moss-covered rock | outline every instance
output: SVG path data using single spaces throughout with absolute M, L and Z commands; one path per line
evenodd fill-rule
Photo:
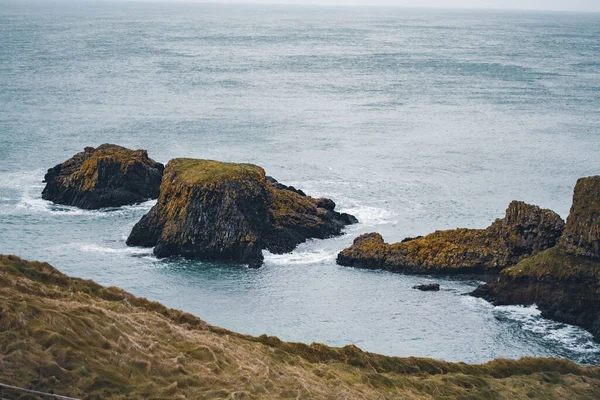
M 562 322 L 580 326 L 588 330 L 595 336 L 596 340 L 600 340 L 600 260 L 574 255 L 562 246 L 557 246 L 525 259 L 516 265 L 502 271 L 497 282 L 491 282 L 481 286 L 471 293 L 473 296 L 483 298 L 496 305 L 529 305 L 536 304 L 544 317 Z
M 581 326 L 593 333 L 596 339 L 600 341 L 600 261 L 599 257 L 600 233 L 600 176 L 579 179 L 574 190 L 573 203 L 563 234 L 559 241 L 559 245 L 526 259 L 502 272 L 498 281 L 485 284 L 474 291 L 472 295 L 486 299 L 494 304 L 503 305 L 508 304 L 537 305 L 545 317 L 563 322 Z
M 85 209 L 96 209 L 106 207 L 114 207 L 138 203 L 158 197 L 161 180 L 164 166 L 148 157 L 147 150 L 132 150 L 112 144 L 104 144 L 96 148 L 88 147 L 82 152 L 78 153 L 68 160 L 49 169 L 44 179 L 46 185 L 42 193 L 42 198 L 60 204 L 74 206 Z
M 429 235 L 391 244 L 385 243 L 381 235 L 374 233 L 362 235 L 355 240 L 352 246 L 340 252 L 336 261 L 341 265 L 365 268 L 384 269 L 396 272 L 417 273 L 482 273 L 500 270 L 515 264 L 524 258 L 555 245 L 560 237 L 564 224 L 561 218 L 552 211 L 514 200 L 509 206 L 503 219 L 498 219 L 486 229 L 459 229 L 435 232 Z
M 134 227 L 127 241 L 128 245 L 154 247 L 155 256 L 162 257 L 177 255 L 201 259 L 247 263 L 254 268 L 260 266 L 263 260 L 262 249 L 267 249 L 275 253 L 289 252 L 308 238 L 325 238 L 341 234 L 343 226 L 357 221 L 354 217 L 334 212 L 335 204 L 329 199 L 314 199 L 293 188 L 280 184 L 272 178 L 267 178 L 263 169 L 254 165 L 181 158 L 172 160 L 167 164 L 157 204 Z
M 574 191 L 572 206 L 567 221 L 563 235 L 561 239 L 561 243 L 567 251 L 573 254 L 595 258 L 600 258 L 600 176 L 590 176 L 592 177 L 580 178 L 577 182 Z
M 434 398 L 463 399 L 539 398 L 548 399 L 597 399 L 600 391 L 600 367 L 583 367 L 567 360 L 543 358 L 499 359 L 479 365 L 446 362 L 432 359 L 391 357 L 365 352 L 353 345 L 337 348 L 319 344 L 290 343 L 267 335 L 256 337 L 234 333 L 208 324 L 197 317 L 130 294 L 116 287 L 107 288 L 90 281 L 68 277 L 46 263 L 25 261 L 16 256 L 0 256 L 0 381 L 10 385 L 84 399 L 280 399 L 285 398 L 296 399 L 430 399 Z M 13 394 L 5 389 L 3 397 L 14 398 Z

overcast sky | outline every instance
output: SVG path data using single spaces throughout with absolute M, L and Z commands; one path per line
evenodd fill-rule
M 293 4 L 316 4 L 339 5 L 374 5 L 420 7 L 439 7 L 452 8 L 456 7 L 469 8 L 490 8 L 513 9 L 556 10 L 589 11 L 600 11 L 600 0 L 190 0 L 200 2 L 235 3 L 260 3 Z M 171 0 L 174 1 L 187 1 L 185 0 Z

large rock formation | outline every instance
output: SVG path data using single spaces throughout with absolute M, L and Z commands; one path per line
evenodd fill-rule
M 476 273 L 495 272 L 515 264 L 524 258 L 555 245 L 561 234 L 565 222 L 554 212 L 514 200 L 509 206 L 504 219 L 498 219 L 486 229 L 460 229 L 435 232 L 427 236 L 415 238 L 392 244 L 386 244 L 380 234 L 374 233 L 362 235 L 355 240 L 352 246 L 340 252 L 336 261 L 341 265 L 365 268 L 384 269 L 396 272 L 417 273 Z
M 96 148 L 88 147 L 82 152 L 78 153 L 68 160 L 49 169 L 44 179 L 46 186 L 42 193 L 42 198 L 60 204 L 74 206 L 86 209 L 96 209 L 106 207 L 114 207 L 138 203 L 158 197 L 160 184 L 164 166 L 148 157 L 147 150 L 132 150 L 112 144 L 104 144 Z
M 583 327 L 588 330 L 600 341 L 600 261 L 589 258 L 568 253 L 566 249 L 559 245 L 523 260 L 516 265 L 502 271 L 497 282 L 492 282 L 481 286 L 471 293 L 473 296 L 483 298 L 495 305 L 529 305 L 536 304 L 542 313 L 543 317 Z
M 154 254 L 159 257 L 178 255 L 208 260 L 216 260 L 246 263 L 253 267 L 261 266 L 263 260 L 262 248 L 277 253 L 289 252 L 308 238 L 325 238 L 341 234 L 344 225 L 356 222 L 354 217 L 334 211 L 335 203 L 328 199 L 314 199 L 293 188 L 280 184 L 272 178 L 268 178 L 262 168 L 249 164 L 225 163 L 207 160 L 185 159 L 174 159 L 167 164 L 157 204 L 134 227 L 127 241 L 127 245 L 154 247 Z
M 319 344 L 290 343 L 264 335 L 257 337 L 243 335 L 210 325 L 197 317 L 133 295 L 115 287 L 103 287 L 89 280 L 70 278 L 46 263 L 24 261 L 14 256 L 0 256 L 0 382 L 29 389 L 86 399 L 379 399 L 486 398 L 597 399 L 600 391 L 600 366 L 583 367 L 564 359 L 526 358 L 519 360 L 500 359 L 479 365 L 452 363 L 430 359 L 390 357 L 363 351 L 353 345 L 337 348 Z M 21 398 L 18 393 L 4 389 L 2 398 Z
M 572 254 L 594 258 L 600 258 L 600 176 L 590 176 L 592 177 L 580 178 L 577 182 L 574 190 L 573 203 L 560 242 L 568 252 Z
M 483 298 L 497 305 L 505 305 L 520 304 L 525 305 L 536 304 L 544 317 L 567 323 L 581 326 L 593 333 L 596 339 L 600 341 L 600 261 L 599 257 L 600 229 L 600 176 L 578 179 L 575 189 L 572 207 L 562 236 L 558 245 L 521 262 L 514 266 L 503 271 L 497 282 L 488 283 L 475 290 L 472 295 Z

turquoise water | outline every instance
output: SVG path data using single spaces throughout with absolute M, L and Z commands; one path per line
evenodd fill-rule
M 491 12 L 436 10 L 234 6 L 83 2 L 37 3 L 0 0 L 0 252 L 47 260 L 69 275 L 92 279 L 194 313 L 210 323 L 249 334 L 267 333 L 288 340 L 342 345 L 353 343 L 367 350 L 393 355 L 434 357 L 454 361 L 481 362 L 497 357 L 558 356 L 584 363 L 600 363 L 600 346 L 583 330 L 542 319 L 535 307 L 495 307 L 465 295 L 479 283 L 432 277 L 415 277 L 337 267 L 334 256 L 359 234 L 378 230 L 389 241 L 454 227 L 484 227 L 500 216 L 513 198 L 537 204 L 567 216 L 576 178 L 600 173 L 600 14 Z M 312 195 L 333 197 L 341 211 L 353 213 L 362 221 L 337 239 L 307 242 L 290 255 L 266 255 L 266 265 L 257 271 L 238 266 L 152 258 L 151 250 L 125 247 L 125 240 L 132 226 L 153 204 L 86 212 L 40 200 L 44 171 L 84 148 L 107 142 L 145 149 L 159 162 L 182 156 L 257 163 L 280 181 L 300 188 Z M 425 293 L 410 289 L 414 284 L 440 282 L 441 292 Z

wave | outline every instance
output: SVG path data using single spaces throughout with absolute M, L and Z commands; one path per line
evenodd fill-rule
M 549 341 L 558 343 L 564 348 L 570 351 L 581 354 L 588 353 L 600 353 L 600 345 L 594 342 L 592 334 L 578 327 L 546 319 L 541 316 L 541 311 L 535 306 L 498 306 L 494 308 L 495 313 L 499 313 L 508 318 L 518 323 L 525 330 L 540 335 L 545 339 Z
M 398 222 L 394 217 L 396 214 L 386 209 L 377 207 L 364 205 L 356 205 L 340 209 L 340 212 L 345 212 L 354 215 L 359 221 L 359 226 L 364 227 L 368 226 L 368 227 L 387 224 L 397 224 Z
M 155 259 L 152 255 L 152 248 L 127 247 L 117 248 L 113 248 L 91 243 L 73 243 L 72 245 L 81 251 L 93 253 L 116 254 L 134 255 L 147 256 L 150 258 Z
M 315 264 L 327 262 L 335 262 L 338 251 L 327 251 L 323 249 L 318 250 L 298 251 L 299 250 L 284 254 L 273 254 L 267 251 L 263 251 L 265 265 L 275 265 L 279 266 L 286 265 L 302 265 Z
M 0 173 L 0 189 L 7 189 L 20 190 L 32 187 L 33 186 L 40 189 L 44 187 L 43 178 L 45 171 L 40 169 L 35 170 L 15 172 L 4 172 Z

